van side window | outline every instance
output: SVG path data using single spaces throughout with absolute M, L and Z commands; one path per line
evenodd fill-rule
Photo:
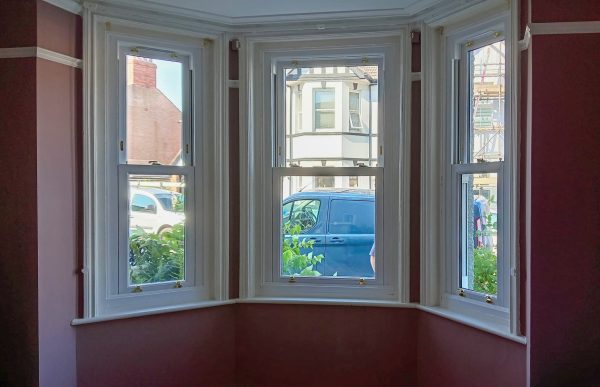
M 375 214 L 373 201 L 347 200 L 331 200 L 328 234 L 374 234 L 375 231 L 374 226 Z
M 320 207 L 320 200 L 298 200 L 287 204 L 283 208 L 283 218 L 284 228 L 289 231 L 292 227 L 299 226 L 300 228 L 300 232 L 303 232 L 313 228 L 316 224 L 318 219 Z

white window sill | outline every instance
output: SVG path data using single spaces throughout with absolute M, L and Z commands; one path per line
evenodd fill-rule
M 510 332 L 509 327 L 500 323 L 496 324 L 489 321 L 485 321 L 475 318 L 440 307 L 433 307 L 420 305 L 416 305 L 417 309 L 460 323 L 467 326 L 481 330 L 488 333 L 496 335 L 521 344 L 527 344 L 527 337 L 516 335 Z
M 169 313 L 181 311 L 215 307 L 224 305 L 235 304 L 237 300 L 226 300 L 222 301 L 210 301 L 186 304 L 179 305 L 160 308 L 155 308 L 126 313 L 98 316 L 97 317 L 73 319 L 71 323 L 72 326 L 76 326 L 101 322 L 125 319 L 145 316 Z

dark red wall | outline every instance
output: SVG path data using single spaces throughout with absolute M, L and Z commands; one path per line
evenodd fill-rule
M 234 340 L 234 305 L 217 307 L 92 324 L 77 327 L 77 383 L 79 387 L 160 386 L 233 386 L 235 369 Z
M 236 358 L 238 385 L 246 387 L 257 386 L 351 386 L 414 386 L 416 382 L 417 311 L 413 309 L 361 307 L 295 305 L 238 304 L 236 312 Z
M 517 387 L 526 385 L 526 353 L 524 345 L 493 335 L 466 326 L 422 311 L 418 318 L 418 385 L 429 387 L 449 386 L 472 387 L 484 386 L 489 387 Z
M 38 269 L 37 262 L 37 238 L 36 133 L 36 58 L 23 59 L 0 59 L 0 134 L 0 198 L 1 228 L 0 237 L 0 284 L 1 289 L 0 308 L 0 385 L 35 385 L 38 379 L 37 370 L 38 361 L 37 292 Z
M 532 116 L 531 268 L 531 381 L 533 386 L 576 385 L 600 385 L 600 150 L 600 121 L 598 114 L 600 103 L 600 76 L 598 70 L 600 59 L 600 34 L 534 36 L 532 46 L 533 63 Z M 575 17 L 580 15 L 574 7 Z
M 531 21 L 535 23 L 562 22 L 595 21 L 600 20 L 600 5 L 598 0 L 529 0 L 531 3 Z
M 0 47 L 4 48 L 37 46 L 37 34 L 36 27 L 37 20 L 36 16 L 37 8 L 37 0 L 4 0 L 0 2 Z

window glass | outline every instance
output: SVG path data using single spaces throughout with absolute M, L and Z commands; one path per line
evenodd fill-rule
M 127 156 L 126 160 L 128 164 L 143 164 L 184 165 L 181 158 L 182 146 L 182 133 L 183 76 L 182 63 L 146 57 L 126 55 L 126 122 Z
M 327 277 L 344 277 L 375 278 L 375 261 L 371 259 L 371 251 L 374 247 L 375 237 L 375 193 L 373 176 L 325 176 L 330 179 L 334 187 L 326 188 L 316 188 L 303 182 L 318 179 L 320 176 L 285 176 L 282 182 L 282 221 L 280 237 L 281 243 L 281 276 L 308 277 L 320 276 Z M 350 188 L 350 184 L 356 184 L 364 188 Z
M 297 227 L 299 232 L 305 232 L 315 227 L 318 219 L 320 206 L 320 200 L 298 200 L 291 203 L 286 204 L 286 206 L 291 206 L 291 210 L 286 218 L 284 210 L 284 231 L 289 232 L 292 228 Z
M 506 85 L 505 80 L 505 44 L 503 40 L 468 52 L 469 72 L 470 92 L 470 108 L 471 114 L 470 119 L 469 146 L 468 162 L 495 161 L 504 160 L 505 96 Z
M 132 197 L 131 211 L 143 212 L 156 213 L 156 205 L 154 201 L 149 197 L 144 195 L 136 194 Z
M 323 90 L 315 90 L 315 109 L 335 109 L 335 89 L 325 89 Z
M 129 225 L 128 241 L 129 251 L 128 259 L 129 269 L 128 285 L 136 285 L 173 281 L 183 281 L 185 277 L 185 224 L 184 201 L 185 180 L 183 175 L 143 175 L 129 174 L 128 178 L 131 209 L 128 219 Z M 153 211 L 140 211 L 136 208 L 147 208 L 152 205 Z
M 374 201 L 344 200 L 332 200 L 331 203 L 328 230 L 330 234 L 374 234 L 375 220 L 375 212 Z
M 362 126 L 360 114 L 360 94 L 356 92 L 350 92 L 349 97 L 349 108 L 350 128 L 361 128 Z
M 378 66 L 337 66 L 335 67 L 316 67 L 284 68 L 285 86 L 284 100 L 285 110 L 283 114 L 285 129 L 285 157 L 286 165 L 303 166 L 354 166 L 361 164 L 368 166 L 376 166 L 378 153 L 378 96 L 379 78 Z
M 498 186 L 498 175 L 494 173 L 462 174 L 461 195 L 461 221 L 460 287 L 489 295 L 497 295 L 498 221 L 498 208 L 497 204 Z

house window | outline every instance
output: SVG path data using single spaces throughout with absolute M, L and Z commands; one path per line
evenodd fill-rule
M 360 97 L 360 93 L 356 92 L 349 92 L 349 123 L 351 129 L 358 129 L 362 128 L 361 115 L 360 113 L 361 109 Z
M 250 221 L 255 225 L 249 231 L 251 266 L 256 271 L 248 290 L 251 296 L 329 297 L 375 299 L 393 299 L 399 297 L 398 284 L 399 260 L 398 241 L 400 237 L 398 217 L 385 216 L 384 206 L 392 213 L 399 213 L 397 184 L 392 181 L 399 176 L 399 134 L 402 127 L 398 109 L 387 109 L 386 121 L 395 122 L 384 134 L 379 131 L 387 98 L 400 102 L 399 73 L 400 64 L 395 55 L 396 40 L 391 38 L 379 47 L 365 37 L 363 43 L 371 42 L 362 54 L 356 54 L 356 41 L 343 39 L 332 46 L 330 40 L 303 42 L 292 54 L 283 42 L 261 44 L 255 58 L 264 58 L 265 62 L 252 61 L 252 67 L 268 63 L 271 78 L 262 79 L 266 72 L 256 70 L 252 83 L 272 82 L 270 86 L 251 91 L 253 101 L 273 101 L 266 105 L 256 105 L 255 118 L 271 117 L 270 125 L 252 123 L 251 137 L 256 140 L 249 146 L 255 146 L 260 137 L 260 148 L 253 148 L 251 163 L 257 172 L 249 174 L 253 189 L 248 205 L 253 207 Z M 347 84 L 360 83 L 370 87 L 380 103 L 372 106 L 372 129 L 367 133 L 352 133 L 335 126 L 336 118 L 347 117 L 350 111 L 350 103 L 342 103 Z M 297 102 L 297 93 L 301 90 L 304 97 L 311 96 L 315 128 L 331 130 L 289 133 L 287 122 L 296 122 L 301 113 Z M 384 63 L 390 68 L 391 84 L 385 88 L 381 69 Z M 383 138 L 396 150 L 384 158 Z M 303 60 L 290 60 L 290 55 L 297 56 Z M 385 182 L 392 179 L 387 192 Z
M 210 277 L 206 251 L 219 249 L 217 227 L 204 228 L 199 220 L 207 219 L 220 224 L 220 219 L 212 209 L 220 206 L 217 191 L 221 189 L 208 165 L 221 165 L 214 155 L 219 151 L 211 142 L 221 129 L 216 126 L 213 134 L 200 130 L 213 122 L 212 114 L 208 114 L 212 106 L 204 96 L 212 90 L 212 84 L 203 81 L 209 74 L 212 46 L 204 45 L 202 40 L 175 34 L 158 42 L 151 31 L 133 28 L 114 22 L 108 32 L 105 23 L 97 23 L 98 33 L 95 37 L 94 63 L 103 63 L 94 76 L 95 92 L 104 95 L 92 106 L 94 126 L 88 157 L 94 161 L 90 167 L 89 203 L 93 210 L 88 215 L 91 225 L 86 230 L 92 252 L 86 256 L 86 317 L 111 315 L 198 302 L 211 297 L 211 286 L 217 282 Z M 203 200 L 210 196 L 218 198 L 208 206 Z M 222 289 L 212 288 L 220 296 Z
M 510 96 L 507 68 L 506 28 L 502 20 L 487 24 L 484 31 L 479 27 L 449 38 L 450 55 L 449 72 L 452 76 L 449 97 L 453 102 L 448 121 L 452 139 L 447 152 L 449 156 L 447 167 L 446 204 L 447 248 L 445 292 L 441 302 L 447 307 L 480 316 L 487 315 L 508 323 L 511 293 L 511 221 L 508 215 L 511 203 L 513 179 L 509 172 L 512 161 L 510 149 L 510 110 L 506 102 Z
M 331 129 L 335 128 L 335 89 L 322 89 L 314 91 L 314 129 Z

